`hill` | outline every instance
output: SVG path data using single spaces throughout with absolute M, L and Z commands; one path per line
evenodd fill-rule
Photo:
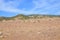
M 1 21 L 0 22 L 0 40 L 60 40 L 60 16 L 57 16 L 53 15 L 55 16 L 49 15 L 25 15 L 19 14 L 21 15 L 17 15 L 12 17 L 0 17 Z M 2 20 L 3 20 L 3 21 L 2 22 Z
M 7 20 L 15 20 L 16 18 L 19 19 L 36 19 L 45 18 L 49 18 L 60 17 L 60 15 L 44 15 L 34 14 L 28 15 L 18 14 L 18 15 L 11 17 L 0 17 L 0 21 Z

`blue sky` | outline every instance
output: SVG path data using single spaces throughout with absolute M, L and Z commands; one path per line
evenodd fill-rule
M 14 16 L 18 14 L 45 14 L 56 15 L 60 15 L 60 0 L 0 0 L 0 16 Z

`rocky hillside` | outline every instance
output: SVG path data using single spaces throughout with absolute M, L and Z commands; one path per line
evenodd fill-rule
M 18 16 L 10 17 L 0 17 L 1 21 L 0 22 L 0 40 L 60 40 L 60 16 L 50 16 L 42 15 L 44 16 L 38 15 L 27 15 L 29 16 L 21 15 L 16 15 Z M 13 20 L 12 21 L 12 19 L 13 19 Z M 2 20 L 3 20 L 3 21 L 2 22 Z

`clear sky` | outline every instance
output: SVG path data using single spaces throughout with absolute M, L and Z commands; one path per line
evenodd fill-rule
M 60 15 L 60 0 L 0 0 L 0 16 L 13 16 L 19 14 L 45 14 L 56 15 Z

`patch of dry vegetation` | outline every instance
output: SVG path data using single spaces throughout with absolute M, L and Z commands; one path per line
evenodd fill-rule
M 7 20 L 15 20 L 15 18 L 24 20 L 27 19 L 38 19 L 45 18 L 49 18 L 60 17 L 60 15 L 39 15 L 37 14 L 27 15 L 20 14 L 12 17 L 0 17 L 0 21 Z

